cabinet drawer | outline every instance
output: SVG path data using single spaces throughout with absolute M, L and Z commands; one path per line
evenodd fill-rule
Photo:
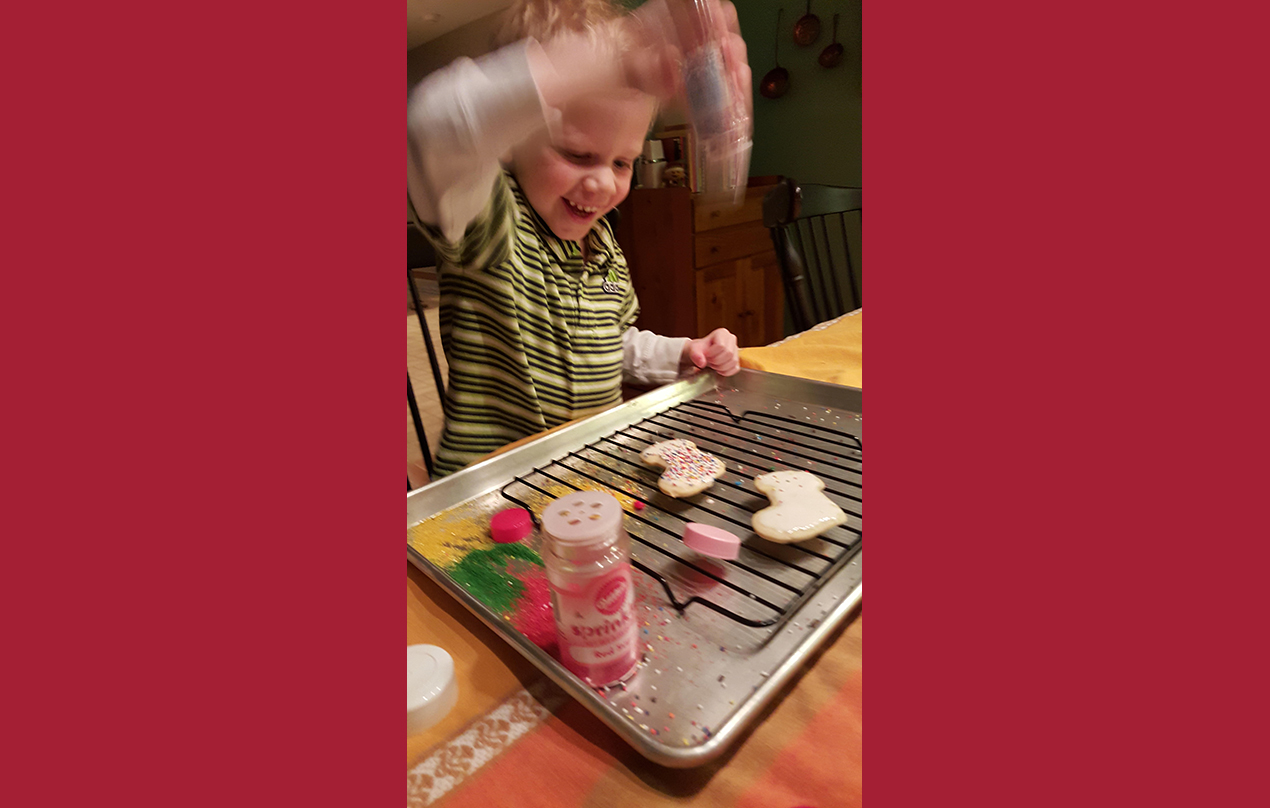
M 700 203 L 694 197 L 694 231 L 699 232 L 745 223 L 762 221 L 762 198 L 775 186 L 771 185 L 761 185 L 747 188 L 745 197 L 741 205 L 735 208 L 721 203 Z
M 695 235 L 695 265 L 699 268 L 724 261 L 753 255 L 774 250 L 769 232 L 760 222 L 710 230 Z

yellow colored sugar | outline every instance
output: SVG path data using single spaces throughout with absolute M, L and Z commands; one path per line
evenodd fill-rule
M 408 529 L 408 543 L 428 561 L 442 568 L 451 567 L 473 550 L 492 548 L 494 544 L 488 534 L 489 516 L 467 507 L 439 513 Z
M 489 521 L 494 514 L 506 507 L 515 507 L 515 503 L 498 496 L 479 498 L 438 513 L 408 528 L 408 544 L 428 561 L 442 568 L 450 568 L 459 562 L 471 551 L 495 546 L 489 535 Z M 617 487 L 616 480 L 611 488 L 578 475 L 566 473 L 560 476 L 565 482 L 533 480 L 545 492 L 523 486 L 509 488 L 529 509 L 539 521 L 545 509 L 554 500 L 579 490 L 602 491 L 614 495 L 624 510 L 633 511 L 634 498 Z

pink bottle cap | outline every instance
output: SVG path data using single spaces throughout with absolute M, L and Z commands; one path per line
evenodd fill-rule
M 698 523 L 688 523 L 685 527 L 683 540 L 688 547 L 703 554 L 722 559 L 735 559 L 739 556 L 740 539 L 733 534 L 723 529 L 709 525 Z
M 519 541 L 529 535 L 533 529 L 533 524 L 531 516 L 528 511 L 522 508 L 512 508 L 500 512 L 491 518 L 490 527 L 491 538 L 498 543 L 510 543 Z

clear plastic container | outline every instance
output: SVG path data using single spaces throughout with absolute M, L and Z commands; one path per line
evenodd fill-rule
M 736 92 L 727 74 L 720 40 L 711 5 L 705 0 L 669 0 L 672 17 L 676 25 L 684 60 L 681 68 L 684 81 L 689 123 L 694 132 L 699 192 L 705 202 L 740 205 L 745 195 L 752 144 L 752 122 L 747 112 L 746 99 Z
M 621 504 L 610 494 L 586 490 L 552 501 L 543 512 L 542 524 L 545 540 L 542 554 L 551 590 L 551 601 L 557 629 L 559 654 L 565 667 L 593 687 L 604 687 L 627 679 L 638 667 L 636 620 L 634 614 L 634 589 L 629 555 L 631 542 L 623 526 Z

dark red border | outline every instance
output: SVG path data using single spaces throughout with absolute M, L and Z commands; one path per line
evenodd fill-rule
M 24 626 L 6 639 L 9 669 L 26 671 L 10 717 L 37 794 L 111 794 L 129 805 L 379 805 L 399 802 L 401 777 L 400 676 L 401 499 L 402 128 L 403 28 L 400 8 L 232 2 L 211 7 L 151 3 L 26 9 L 10 15 L 5 32 L 30 50 L 11 63 L 7 118 L 17 159 L 4 184 L 21 200 L 21 222 L 9 211 L 9 305 L 27 318 L 7 342 L 23 359 L 5 368 L 27 447 L 6 443 L 8 463 L 31 474 L 5 531 L 16 598 L 8 616 Z M 45 753 L 54 769 L 36 776 Z
M 9 465 L 26 476 L 11 486 L 7 581 L 12 725 L 28 751 L 20 768 L 40 794 L 122 793 L 129 804 L 379 805 L 400 800 L 400 682 L 401 38 L 400 7 L 235 4 L 209 8 L 168 4 L 25 8 L 6 30 L 29 49 L 11 48 L 8 191 L 22 206 L 8 231 Z M 1243 715 L 1228 648 L 1257 647 L 1265 627 L 1238 628 L 1257 605 L 1230 601 L 1230 592 L 1258 592 L 1256 527 L 1207 529 L 1231 498 L 1218 478 L 1230 465 L 1206 447 L 1242 445 L 1198 376 L 1245 343 L 1231 324 L 1256 321 L 1264 295 L 1204 292 L 1222 270 L 1260 267 L 1257 171 L 1265 165 L 1258 111 L 1262 21 L 1139 5 L 928 4 L 871 6 L 864 18 L 869 95 L 864 172 L 870 191 L 870 805 L 1198 805 L 1240 773 L 1197 761 L 1256 743 L 1215 727 L 1212 715 Z M 1183 491 L 1151 434 L 1171 434 L 1179 411 L 1212 427 L 1185 448 L 1205 451 Z M 1188 352 L 1161 347 L 1160 329 L 1176 329 Z M 1233 556 L 1213 549 L 1230 536 L 1250 537 Z M 1169 603 L 1205 615 L 1170 622 Z
M 1231 520 L 1247 500 L 1249 436 L 1247 374 L 1264 363 L 1254 324 L 1263 321 L 1264 209 L 1265 127 L 1252 99 L 1265 94 L 1251 60 L 1265 14 L 1218 10 L 1185 19 L 1139 3 L 871 5 L 864 17 L 868 93 L 863 174 L 872 196 L 868 237 L 870 309 L 870 661 L 868 767 L 871 805 L 1223 805 L 1258 735 L 1247 728 L 1247 668 L 1227 658 L 1263 633 L 1245 599 L 1260 589 L 1266 551 Z

